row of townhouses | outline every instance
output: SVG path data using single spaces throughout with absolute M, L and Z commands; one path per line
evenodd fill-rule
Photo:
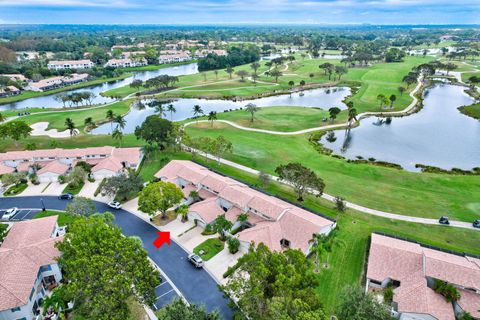
M 310 251 L 314 234 L 328 234 L 336 227 L 336 222 L 330 219 L 313 213 L 274 197 L 253 189 L 246 185 L 230 178 L 217 174 L 191 161 L 173 160 L 154 175 L 162 180 L 174 183 L 183 191 L 186 203 L 190 204 L 188 216 L 189 220 L 195 221 L 198 226 L 203 227 L 215 221 L 218 216 L 223 215 L 234 224 L 232 230 L 240 226 L 238 218 L 241 214 L 246 214 L 248 218 L 246 223 L 247 228 L 234 235 L 240 240 L 242 250 L 247 250 L 252 242 L 257 244 L 262 242 L 272 250 L 280 251 L 289 248 L 299 249 L 307 255 Z M 202 201 L 195 202 L 191 195 L 191 191 L 196 191 Z
M 59 176 L 67 174 L 74 168 L 77 162 L 84 161 L 92 165 L 92 176 L 96 179 L 101 179 L 119 174 L 128 169 L 137 170 L 141 162 L 143 155 L 140 148 L 117 148 L 109 146 L 78 149 L 51 149 L 28 151 L 16 151 L 0 153 L 0 174 L 16 172 L 30 172 L 36 171 L 39 182 L 57 182 Z

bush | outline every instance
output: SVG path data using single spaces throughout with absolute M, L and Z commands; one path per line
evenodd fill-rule
M 67 182 L 67 177 L 64 175 L 59 175 L 58 178 L 58 182 L 61 184 L 63 184 Z
M 235 237 L 230 237 L 227 239 L 227 243 L 229 251 L 232 254 L 234 254 L 238 252 L 240 245 L 240 241 Z
M 433 288 L 436 293 L 440 294 L 445 297 L 445 299 L 449 302 L 457 301 L 460 299 L 460 295 L 456 287 L 446 282 L 437 279 L 436 278 L 434 283 Z
M 19 194 L 25 190 L 28 186 L 29 185 L 25 182 L 21 182 L 12 186 L 7 190 L 5 191 L 4 195 L 6 196 L 10 196 Z
M 389 304 L 393 301 L 393 294 L 394 296 L 393 288 L 391 284 L 389 284 L 386 288 L 384 292 L 384 301 Z
M 104 178 L 99 185 L 95 191 L 94 194 L 95 197 L 100 193 L 102 189 L 104 184 L 105 184 L 106 180 L 106 178 Z
M 76 165 L 75 167 L 80 167 L 84 169 L 86 173 L 91 173 L 91 171 L 92 165 L 91 165 L 88 163 L 84 161 L 79 161 Z

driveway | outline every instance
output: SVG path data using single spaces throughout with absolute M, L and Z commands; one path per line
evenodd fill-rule
M 140 237 L 149 256 L 160 268 L 173 283 L 189 303 L 204 305 L 207 311 L 218 310 L 224 319 L 232 319 L 233 313 L 228 304 L 229 300 L 224 297 L 222 292 L 218 289 L 216 281 L 204 270 L 195 268 L 192 264 L 187 261 L 187 253 L 173 240 L 170 245 L 164 245 L 158 249 L 153 246 L 153 242 L 157 237 L 157 229 L 147 222 L 125 210 L 121 209 L 113 212 L 116 218 L 115 223 L 121 228 L 123 233 L 128 236 L 136 236 Z M 17 207 L 22 208 L 40 208 L 40 198 L 43 198 L 45 205 L 47 209 L 63 210 L 68 201 L 59 200 L 55 197 L 44 196 L 40 197 L 8 197 L 0 198 L 0 207 L 3 208 Z M 100 202 L 94 201 L 96 208 L 98 212 L 113 211 L 105 204 Z
M 95 199 L 94 194 L 99 185 L 101 181 L 89 182 L 91 181 L 86 180 L 84 185 L 83 187 L 78 194 L 78 196 L 90 198 L 91 199 Z
M 43 194 L 43 190 L 48 186 L 48 183 L 41 183 L 37 185 L 35 185 L 30 182 L 29 181 L 28 186 L 20 195 L 21 196 L 30 196 Z
M 225 248 L 220 252 L 208 261 L 204 262 L 206 266 L 212 275 L 216 278 L 219 283 L 225 284 L 227 280 L 223 278 L 224 271 L 227 271 L 228 267 L 235 265 L 237 260 L 245 253 L 239 250 L 237 253 L 233 254 L 230 253 L 226 244 Z
M 57 182 L 52 182 L 43 193 L 43 194 L 48 195 L 55 195 L 57 196 L 63 193 L 63 191 L 65 188 L 67 184 L 61 184 Z
M 177 242 L 179 243 L 190 252 L 193 252 L 193 249 L 206 240 L 212 238 L 217 238 L 218 236 L 217 234 L 206 236 L 205 236 L 201 234 L 203 230 L 203 229 L 199 227 L 195 227 L 195 228 L 185 233 L 181 236 L 176 238 Z

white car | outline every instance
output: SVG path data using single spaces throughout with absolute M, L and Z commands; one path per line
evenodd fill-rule
M 3 220 L 10 220 L 17 212 L 18 214 L 19 209 L 16 207 L 14 207 L 9 209 L 3 214 L 2 219 Z
M 114 201 L 112 201 L 108 203 L 108 206 L 112 208 L 117 210 L 120 209 L 121 209 L 122 205 L 118 202 Z
M 196 254 L 192 253 L 188 255 L 188 260 L 197 268 L 202 268 L 204 265 L 204 263 L 201 257 Z

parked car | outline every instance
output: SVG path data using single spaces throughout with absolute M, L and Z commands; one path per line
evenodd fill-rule
M 61 195 L 58 197 L 58 199 L 63 200 L 70 200 L 74 198 L 74 195 L 70 193 L 66 193 Z
M 17 212 L 18 214 L 19 209 L 16 207 L 14 207 L 9 209 L 3 214 L 2 219 L 3 220 L 10 220 Z
M 122 205 L 118 202 L 114 201 L 112 201 L 108 203 L 108 206 L 112 208 L 117 210 L 120 209 L 121 209 Z
M 188 255 L 188 260 L 197 268 L 202 268 L 204 265 L 204 263 L 201 257 L 196 254 L 192 253 Z
M 451 224 L 449 222 L 449 218 L 445 216 L 443 216 L 439 219 L 439 223 L 442 224 L 447 225 Z
M 480 228 L 480 219 L 478 219 L 474 221 L 472 225 L 473 225 L 474 228 Z

